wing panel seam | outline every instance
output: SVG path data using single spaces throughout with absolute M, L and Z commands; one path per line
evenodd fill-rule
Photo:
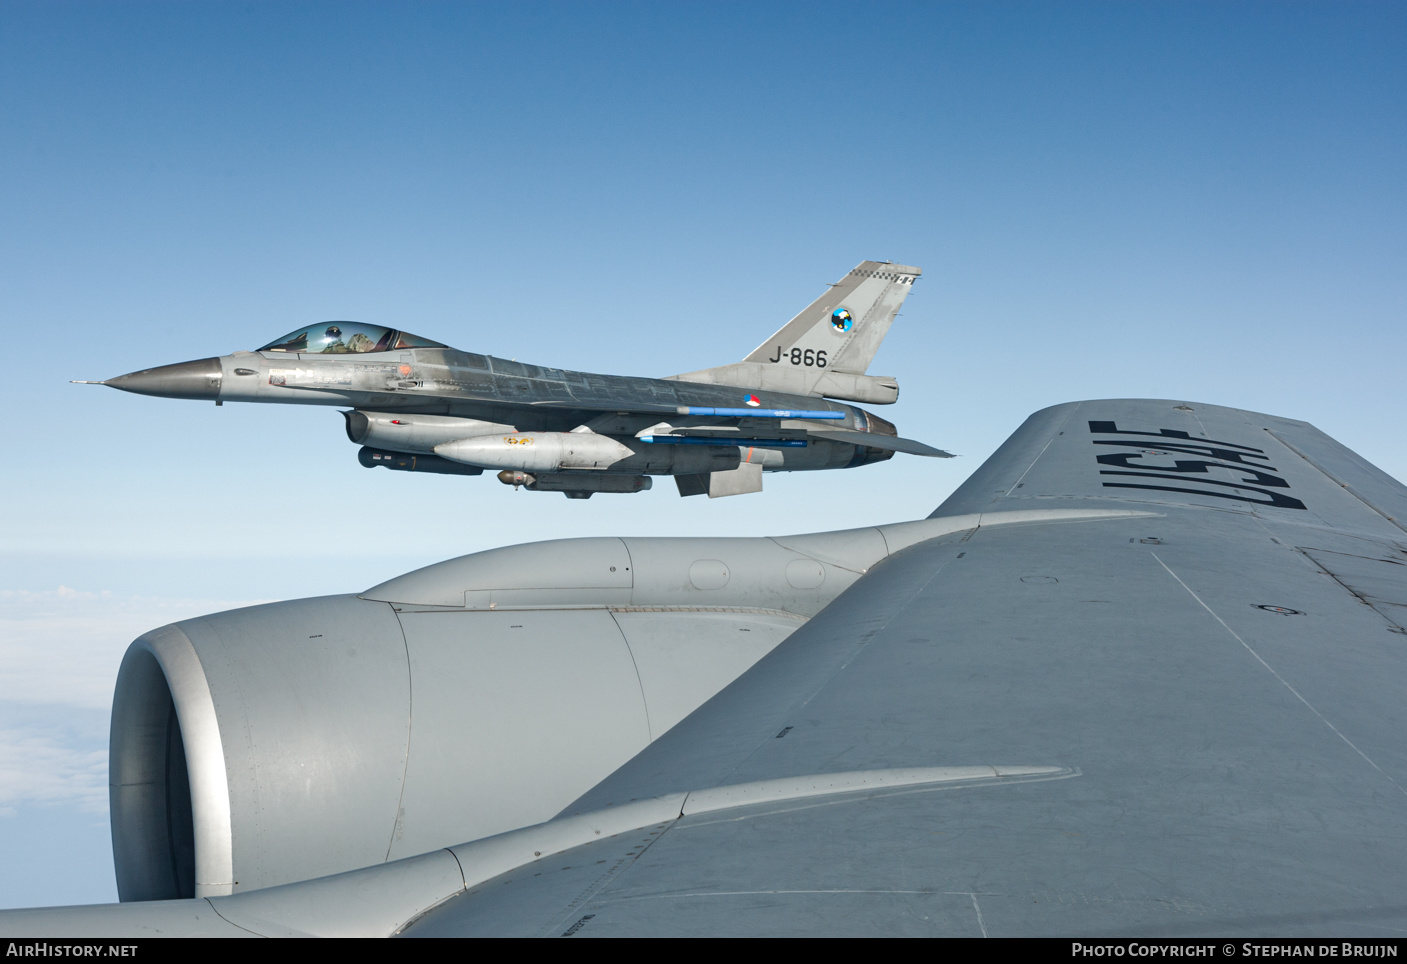
M 1325 717 L 1293 686 L 1286 680 L 1237 633 L 1155 553 L 1150 552 L 1154 559 L 1234 638 L 1270 673 L 1339 738 L 1388 780 L 1402 795 L 1407 796 L 1407 790 L 1358 747 L 1331 722 Z

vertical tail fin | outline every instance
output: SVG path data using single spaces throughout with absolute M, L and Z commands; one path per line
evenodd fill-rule
M 921 273 L 920 268 L 865 260 L 739 363 L 667 377 L 677 380 L 760 389 L 888 405 L 898 399 L 899 387 L 894 378 L 864 374 L 911 288 Z
M 837 373 L 861 375 L 865 373 L 912 286 L 921 273 L 920 268 L 865 260 L 750 354 L 744 361 L 822 368 Z

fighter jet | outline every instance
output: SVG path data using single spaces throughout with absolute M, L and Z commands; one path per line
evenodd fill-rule
M 494 469 L 503 483 L 585 500 L 598 492 L 637 492 L 651 488 L 651 475 L 674 476 L 680 495 L 728 496 L 762 490 L 762 472 L 848 468 L 889 459 L 897 452 L 944 458 L 951 454 L 898 436 L 894 424 L 842 400 L 891 405 L 899 397 L 897 380 L 865 372 L 921 270 L 888 262 L 863 261 L 739 363 L 659 379 L 594 374 L 535 366 L 457 349 L 398 329 L 342 320 L 303 326 L 257 349 L 149 369 L 95 382 L 126 391 L 170 398 L 343 406 L 348 437 L 359 445 L 363 467 L 472 476 Z

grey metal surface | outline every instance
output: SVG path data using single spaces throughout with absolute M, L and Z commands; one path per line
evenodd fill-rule
M 1036 415 L 941 511 L 973 512 L 1039 505 L 1138 505 L 1165 518 L 988 527 L 923 542 L 882 563 L 755 667 L 565 812 L 582 812 L 671 791 L 798 774 L 909 766 L 1021 763 L 1078 767 L 1081 776 L 1061 781 L 885 795 L 822 806 L 761 807 L 748 816 L 681 817 L 655 833 L 596 843 L 510 872 L 442 905 L 408 928 L 407 934 L 915 934 L 1011 935 L 1270 934 L 1393 935 L 1407 930 L 1407 745 L 1407 642 L 1394 624 L 1326 572 L 1300 546 L 1382 560 L 1407 558 L 1402 532 L 1354 491 L 1267 438 L 1284 430 L 1318 445 L 1328 472 L 1358 466 L 1305 424 L 1200 405 L 1125 400 L 1064 406 Z M 1113 420 L 1120 431 L 1175 431 L 1262 451 L 1259 487 L 1307 506 L 1263 505 L 1264 492 L 1203 484 L 1249 479 L 1238 467 L 1189 471 L 1188 492 L 1104 488 L 1109 480 L 1162 485 L 1163 479 L 1103 475 L 1096 441 L 1147 440 L 1133 465 L 1167 467 L 1170 437 L 1092 433 L 1088 423 Z M 1368 471 L 1374 505 L 1394 513 L 1407 493 Z M 1375 597 L 1407 600 L 1407 579 L 1378 586 Z
M 130 647 L 120 668 L 112 716 L 109 762 L 109 786 L 114 866 L 118 897 L 125 901 L 161 900 L 195 896 L 195 846 L 192 803 L 186 750 L 172 695 L 158 658 L 145 646 Z
M 155 630 L 134 644 L 117 689 L 112 730 L 112 831 L 123 900 L 221 895 L 352 869 L 545 820 L 684 717 L 775 646 L 899 541 L 903 526 L 880 530 L 794 537 L 789 549 L 770 539 L 581 539 L 506 548 L 453 560 L 391 581 L 363 596 L 291 601 L 218 614 Z M 911 524 L 931 533 L 948 522 Z
M 344 413 L 347 435 L 352 442 L 374 448 L 413 454 L 432 454 L 435 446 L 448 441 L 481 435 L 501 433 L 514 431 L 513 426 L 464 418 L 353 410 Z
M 543 820 L 571 796 L 630 758 L 650 741 L 647 711 L 629 648 L 608 610 L 595 609 L 502 612 L 402 612 L 400 616 L 411 658 L 416 710 L 400 813 L 389 855 L 393 859 Z
M 325 597 L 229 611 L 154 630 L 133 644 L 119 680 L 112 725 L 112 824 L 120 896 L 126 901 L 229 894 L 340 872 L 545 820 L 727 684 L 805 620 L 790 613 L 708 607 L 589 607 L 417 611 L 352 597 Z
M 918 267 L 866 260 L 826 291 L 771 338 L 748 355 L 745 361 L 779 364 L 773 359 L 794 349 L 829 351 L 827 370 L 857 374 L 864 373 L 913 285 L 922 273 Z M 834 320 L 836 312 L 844 312 L 845 321 L 841 323 Z
M 915 267 L 868 261 L 857 266 L 739 363 L 672 376 L 672 380 L 688 382 L 756 388 L 806 395 L 819 395 L 869 403 L 890 404 L 898 400 L 899 387 L 894 377 L 865 375 L 879 346 L 922 271 Z
M 939 458 L 952 458 L 954 454 L 943 451 L 913 440 L 894 437 L 868 437 L 863 433 L 844 431 L 828 431 L 821 430 L 809 432 L 810 436 L 879 448 L 893 451 Z
M 1100 506 L 1092 508 L 1028 508 L 939 518 L 857 529 L 774 537 L 686 538 L 594 537 L 548 541 L 497 548 L 440 562 L 396 577 L 360 593 L 360 598 L 411 607 L 490 609 L 583 607 L 661 607 L 712 610 L 775 611 L 813 616 L 881 559 L 918 542 L 984 525 L 1052 524 L 1099 518 L 1133 518 L 1156 514 L 1146 510 Z
M 219 397 L 222 383 L 222 366 L 219 358 L 211 358 L 167 365 L 114 377 L 98 383 L 127 392 L 180 399 L 213 400 Z
M 232 924 L 218 914 L 206 898 L 187 899 L 70 907 L 58 907 L 0 911 L 0 925 L 9 939 L 68 937 L 74 938 L 239 937 L 263 936 Z
M 177 626 L 166 626 L 144 634 L 129 647 L 119 674 L 113 702 L 109 768 L 111 821 L 115 867 L 120 898 L 127 901 L 228 893 L 234 885 L 230 804 L 225 745 L 207 671 L 189 636 Z
M 405 769 L 411 717 L 410 684 L 405 642 L 392 607 L 343 595 L 258 606 L 184 621 L 177 628 L 189 638 L 212 697 L 222 745 L 219 768 L 228 790 L 227 837 L 232 873 L 222 888 L 198 889 L 196 896 L 250 889 L 326 874 L 383 860 L 391 842 Z M 197 828 L 204 814 L 197 800 Z M 204 852 L 197 842 L 197 864 Z

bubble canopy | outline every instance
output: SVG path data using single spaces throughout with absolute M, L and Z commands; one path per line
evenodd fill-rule
M 264 351 L 294 353 L 327 354 L 365 353 L 418 348 L 446 348 L 443 344 L 405 332 L 384 327 L 345 321 L 332 321 L 302 327 L 258 349 Z

